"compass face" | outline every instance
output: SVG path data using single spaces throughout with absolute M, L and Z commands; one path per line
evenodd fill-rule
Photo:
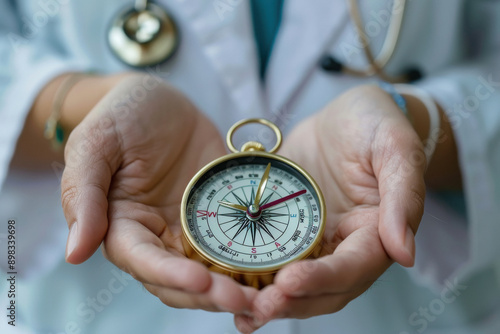
M 312 179 L 295 164 L 285 159 L 264 153 L 253 153 L 246 156 L 240 154 L 230 155 L 207 166 L 193 179 L 183 201 L 184 210 L 182 210 L 184 231 L 191 245 L 207 260 L 226 269 L 239 273 L 252 272 L 257 273 L 272 272 L 289 262 L 306 257 L 318 243 L 322 233 L 323 210 L 320 199 L 319 190 Z M 267 181 L 264 188 L 261 184 L 263 177 Z M 259 196 L 255 207 L 255 196 Z

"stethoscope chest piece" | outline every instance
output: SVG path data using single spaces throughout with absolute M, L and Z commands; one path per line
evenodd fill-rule
M 159 6 L 148 2 L 143 8 L 134 7 L 126 10 L 119 14 L 113 22 L 108 34 L 108 42 L 111 49 L 116 56 L 127 65 L 134 67 L 144 67 L 158 64 L 164 62 L 174 54 L 179 42 L 178 31 L 175 23 L 169 15 Z

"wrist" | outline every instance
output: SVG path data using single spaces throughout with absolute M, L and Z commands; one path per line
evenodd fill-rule
M 412 123 L 414 129 L 418 135 L 421 141 L 423 142 L 429 138 L 430 117 L 427 109 L 424 103 L 418 98 L 412 95 L 406 94 L 401 94 L 405 99 L 407 104 L 408 116 Z
M 412 119 L 414 128 L 425 146 L 426 141 L 433 140 L 436 145 L 432 160 L 428 162 L 428 166 L 425 178 L 428 186 L 433 189 L 450 190 L 458 190 L 462 188 L 461 179 L 461 174 L 459 166 L 457 149 L 453 131 L 449 121 L 442 107 L 436 103 L 436 106 L 439 114 L 440 124 L 439 129 L 434 133 L 429 133 L 430 121 L 429 111 L 423 102 L 415 96 L 408 94 L 402 96 L 406 99 L 408 106 L 408 113 Z
M 423 144 L 428 167 L 434 154 L 440 135 L 441 135 L 442 117 L 439 107 L 431 96 L 426 91 L 414 86 L 406 84 L 395 84 L 395 89 L 398 93 L 415 98 L 411 99 L 413 109 L 412 114 L 408 113 L 409 116 L 417 133 L 421 138 Z M 412 120 L 411 116 L 417 116 L 416 120 Z M 426 131 L 427 135 L 423 136 Z M 424 125 L 428 125 L 425 128 Z
M 99 101 L 122 80 L 126 77 L 132 75 L 129 73 L 118 73 L 120 74 L 108 75 L 92 75 L 90 74 L 77 82 L 68 92 L 61 109 L 61 122 L 68 134 L 79 124 Z
M 50 166 L 50 162 L 63 160 L 62 150 L 57 152 L 51 149 L 51 142 L 45 139 L 44 134 L 46 123 L 51 114 L 56 94 L 67 77 L 71 75 L 70 73 L 64 73 L 54 78 L 41 89 L 33 104 L 25 122 L 24 127 L 18 140 L 16 150 L 12 162 L 14 166 L 22 168 L 33 168 L 30 166 Z M 66 134 L 66 139 L 69 134 L 83 119 L 87 114 L 118 82 L 132 73 L 121 73 L 119 74 L 106 76 L 100 75 L 89 75 L 84 77 L 73 85 L 67 93 L 61 106 L 61 116 L 60 120 Z
M 440 116 L 437 106 L 429 95 L 424 91 L 414 86 L 403 84 L 398 84 L 394 85 L 380 80 L 377 85 L 388 94 L 390 95 L 393 101 L 410 122 L 417 135 L 424 146 L 428 165 L 435 150 L 436 138 L 433 137 L 440 132 Z

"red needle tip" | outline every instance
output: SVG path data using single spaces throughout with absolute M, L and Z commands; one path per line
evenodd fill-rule
M 304 194 L 308 191 L 304 189 L 297 192 L 286 196 L 276 200 L 263 205 L 260 207 L 260 211 L 262 211 L 271 207 L 279 204 L 299 196 Z

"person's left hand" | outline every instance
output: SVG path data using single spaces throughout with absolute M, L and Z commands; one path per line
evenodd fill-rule
M 388 267 L 395 261 L 404 266 L 412 266 L 414 261 L 414 236 L 422 216 L 425 192 L 424 175 L 426 164 L 423 147 L 417 134 L 389 95 L 376 86 L 361 86 L 347 92 L 334 101 L 321 112 L 303 122 L 287 137 L 283 148 L 279 153 L 297 162 L 315 178 L 324 194 L 327 211 L 326 227 L 323 240 L 322 257 L 290 264 L 278 272 L 273 284 L 259 292 L 253 303 L 252 315 L 235 315 L 235 322 L 239 330 L 245 333 L 252 332 L 274 318 L 306 318 L 338 311 L 369 288 Z

